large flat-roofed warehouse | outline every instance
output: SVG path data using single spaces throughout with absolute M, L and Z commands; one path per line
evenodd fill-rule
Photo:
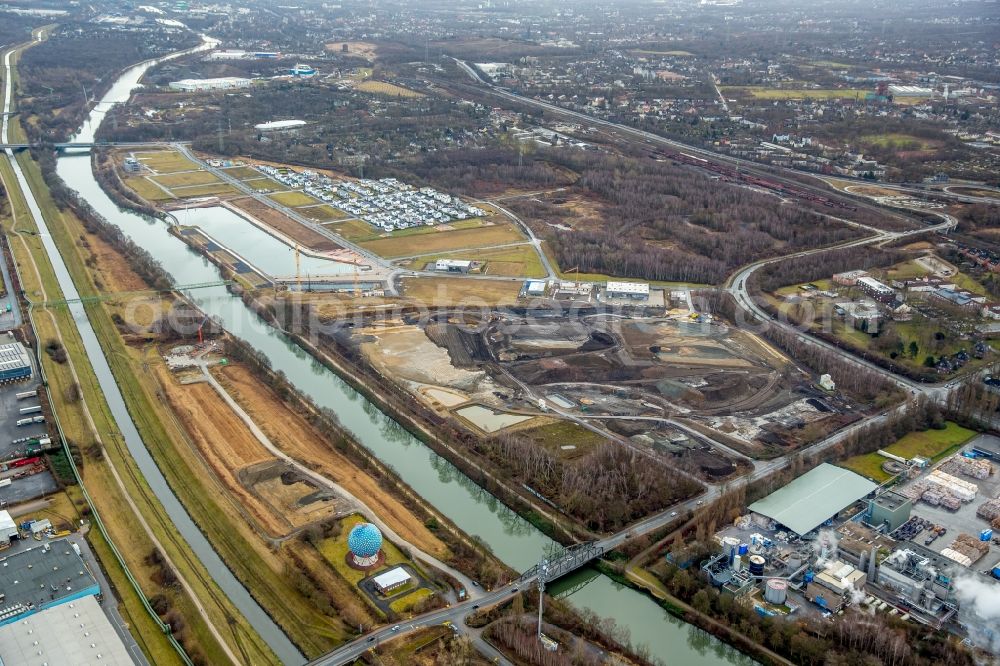
M 46 609 L 100 593 L 100 587 L 70 543 L 63 539 L 34 547 L 0 559 L 0 590 L 4 594 L 0 605 L 0 627 Z
M 972 441 L 972 451 L 977 455 L 1000 461 L 1000 437 L 987 434 L 981 434 Z
M 31 359 L 23 345 L 19 341 L 0 345 L 0 382 L 14 381 L 31 377 L 32 373 Z
M 801 536 L 815 529 L 855 502 L 873 492 L 879 486 L 855 473 L 827 463 L 823 463 L 782 488 L 748 507 L 752 512 L 773 520 Z
M 626 298 L 644 301 L 649 299 L 650 292 L 650 288 L 648 283 L 610 281 L 606 283 L 605 294 L 607 298 L 616 299 L 622 299 Z
M 92 665 L 115 666 L 132 666 L 134 662 L 95 597 L 91 596 L 60 605 L 0 627 L 0 663 L 4 666 L 88 666 Z

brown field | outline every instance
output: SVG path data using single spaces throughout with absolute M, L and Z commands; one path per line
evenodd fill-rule
M 150 179 L 168 188 L 210 184 L 216 183 L 220 182 L 218 178 L 212 174 L 206 171 L 194 170 L 155 176 L 151 176 Z
M 458 304 L 474 305 L 504 305 L 516 303 L 522 284 L 519 280 L 472 280 L 460 278 L 404 278 L 401 285 L 403 296 L 434 306 L 446 306 Z
M 349 492 L 364 499 L 370 508 L 395 529 L 402 538 L 439 557 L 446 557 L 447 549 L 402 502 L 386 493 L 372 477 L 363 472 L 330 446 L 302 416 L 289 408 L 268 388 L 264 386 L 244 368 L 231 365 L 218 370 L 216 375 L 230 393 L 243 407 L 273 442 L 284 451 L 300 460 L 308 461 L 315 470 L 344 487 Z
M 369 61 L 373 61 L 377 59 L 377 45 L 371 43 L 358 41 L 346 42 L 348 49 L 347 54 L 364 58 Z M 326 50 L 338 53 L 342 53 L 342 49 L 345 42 L 332 42 L 325 45 Z
M 871 197 L 877 197 L 898 196 L 900 193 L 894 190 L 875 186 L 859 185 L 855 185 L 847 188 L 849 192 Z
M 356 90 L 369 93 L 395 97 L 406 97 L 410 98 L 423 97 L 423 94 L 413 90 L 387 82 L 370 80 L 367 80 L 355 86 Z
M 391 237 L 358 243 L 369 250 L 384 257 L 400 257 L 504 244 L 525 239 L 513 224 L 505 223 L 490 226 L 405 236 Z
M 233 200 L 231 204 L 263 223 L 308 248 L 317 251 L 330 251 L 339 247 L 332 241 L 311 229 L 307 228 L 278 211 L 252 198 L 247 197 Z
M 996 199 L 1000 199 L 1000 191 L 995 190 L 983 189 L 972 187 L 950 187 L 948 191 L 961 195 Z

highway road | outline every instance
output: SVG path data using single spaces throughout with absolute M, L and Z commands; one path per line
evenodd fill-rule
M 737 166 L 741 172 L 748 172 L 768 178 L 783 180 L 779 174 L 784 173 L 794 176 L 788 182 L 827 198 L 848 201 L 853 205 L 877 211 L 882 214 L 902 218 L 898 213 L 869 201 L 865 197 L 843 192 L 825 185 L 803 182 L 802 177 L 823 180 L 817 173 L 756 163 L 671 139 L 626 125 L 602 119 L 537 99 L 520 95 L 496 86 L 490 81 L 482 78 L 477 71 L 466 62 L 456 58 L 452 58 L 471 80 L 480 86 L 474 89 L 480 93 L 487 93 L 516 103 L 534 106 L 559 115 L 571 117 L 592 126 L 603 127 L 638 139 L 644 144 L 665 146 L 718 163 L 724 163 Z M 989 199 L 954 194 L 937 190 L 934 195 L 948 197 L 958 201 L 994 201 Z M 878 181 L 877 186 L 886 187 L 908 193 L 927 195 L 928 191 L 901 185 L 885 184 Z M 440 82 L 444 85 L 452 84 L 461 87 L 467 87 L 462 84 L 453 82 Z M 918 222 L 911 218 L 903 218 L 911 224 Z M 866 183 L 858 180 L 859 185 Z

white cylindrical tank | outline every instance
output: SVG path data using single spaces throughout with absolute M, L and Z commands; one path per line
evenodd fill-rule
M 766 583 L 764 592 L 765 600 L 769 603 L 776 605 L 783 605 L 787 597 L 787 581 L 780 579 L 769 579 Z
M 732 567 L 733 571 L 740 571 L 742 564 L 741 557 L 737 554 L 733 559 Z

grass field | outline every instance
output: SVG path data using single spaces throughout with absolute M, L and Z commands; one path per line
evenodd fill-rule
M 269 195 L 267 197 L 284 206 L 293 207 L 314 205 L 320 202 L 311 196 L 299 191 L 286 191 Z
M 464 259 L 487 262 L 484 274 L 500 277 L 545 277 L 545 271 L 537 252 L 531 243 L 510 247 L 489 249 L 455 253 L 448 253 L 414 259 L 408 262 L 410 268 L 421 269 L 428 263 L 441 259 Z
M 818 100 L 863 98 L 868 91 L 861 89 L 786 89 L 768 88 L 760 86 L 727 86 L 720 89 L 725 93 L 740 96 L 751 96 L 757 99 L 770 99 L 774 100 L 795 99 L 818 99 Z
M 210 183 L 206 184 L 172 189 L 172 192 L 179 198 L 189 198 L 213 195 L 225 195 L 236 194 L 239 192 L 234 187 L 226 183 L 220 182 Z
M 137 193 L 148 201 L 154 202 L 174 199 L 169 194 L 155 184 L 144 177 L 129 177 L 124 179 L 125 184 L 131 188 Z
M 151 176 L 150 179 L 168 188 L 180 187 L 209 184 L 222 182 L 216 176 L 206 171 L 187 171 L 155 176 Z
M 260 171 L 247 166 L 240 166 L 223 169 L 226 175 L 241 180 L 247 180 L 257 178 L 264 176 Z
M 486 305 L 492 306 L 516 303 L 522 285 L 520 281 L 506 280 L 474 280 L 459 278 L 403 278 L 402 283 L 402 293 L 404 297 L 433 306 L 446 306 L 462 304 L 471 306 Z
M 414 564 L 400 552 L 396 546 L 387 540 L 383 539 L 382 550 L 385 555 L 385 564 L 378 569 L 367 571 L 361 571 L 347 565 L 346 560 L 348 552 L 347 538 L 350 531 L 355 525 L 366 522 L 365 518 L 357 513 L 341 519 L 341 534 L 337 537 L 324 539 L 317 544 L 317 548 L 327 562 L 344 578 L 356 586 L 363 579 L 382 569 L 401 564 L 407 564 L 416 568 Z
M 524 235 L 511 223 L 502 223 L 483 227 L 460 229 L 445 231 L 439 228 L 423 227 L 431 231 L 406 235 L 397 235 L 358 243 L 363 247 L 381 256 L 390 258 L 419 255 L 504 244 L 524 240 Z
M 808 284 L 815 285 L 820 290 L 828 290 L 832 288 L 832 280 L 828 279 L 823 279 L 821 280 L 816 280 L 798 285 L 792 285 L 784 287 L 778 289 L 775 293 L 782 296 L 796 294 L 801 294 L 808 293 L 799 288 Z
M 918 456 L 927 458 L 935 462 L 955 451 L 977 433 L 951 422 L 947 422 L 944 430 L 931 430 L 910 433 L 886 448 L 887 452 L 909 459 Z M 875 453 L 852 457 L 840 465 L 878 482 L 884 482 L 891 476 L 882 470 L 880 465 L 888 459 Z
M 425 234 L 445 232 L 449 230 L 439 227 L 422 226 L 399 230 L 386 234 L 381 232 L 371 225 L 359 219 L 352 219 L 328 225 L 328 228 L 344 237 L 347 241 L 356 242 L 369 241 L 384 238 L 400 238 Z M 487 225 L 483 219 L 468 219 L 447 224 L 450 230 L 470 229 L 477 228 Z
M 141 152 L 134 152 L 135 157 L 146 166 L 160 173 L 168 173 L 198 169 L 200 167 L 176 151 L 170 150 L 161 150 L 163 151 Z
M 579 425 L 568 421 L 561 420 L 554 423 L 533 428 L 519 431 L 517 435 L 531 440 L 538 445 L 543 447 L 555 455 L 566 460 L 571 460 L 582 457 L 609 441 L 605 438 Z M 569 445 L 577 448 L 564 450 L 560 447 Z
M 679 50 L 655 51 L 657 50 L 633 50 L 632 53 L 647 55 L 674 56 L 679 57 L 690 57 L 694 55 L 693 53 L 687 51 Z
M 285 190 L 286 186 L 268 177 L 259 176 L 261 177 L 242 180 L 242 182 L 249 187 L 259 191 L 270 193 L 271 192 L 280 192 Z
M 822 67 L 826 67 L 832 69 L 850 69 L 853 65 L 832 61 L 827 61 L 822 60 L 818 61 L 813 61 L 811 64 Z
M 346 218 L 347 214 L 329 205 L 325 205 L 304 207 L 297 210 L 298 213 L 310 219 L 320 222 L 326 222 Z
M 859 138 L 860 143 L 881 147 L 898 147 L 912 144 L 916 150 L 927 150 L 935 147 L 935 143 L 915 136 L 901 133 L 885 133 L 887 134 L 869 135 L 864 135 Z
M 394 612 L 402 614 L 409 612 L 414 605 L 423 600 L 432 596 L 434 592 L 426 588 L 422 587 L 399 598 L 394 600 L 390 603 L 390 607 Z
M 387 82 L 370 80 L 366 80 L 355 86 L 356 90 L 369 93 L 395 97 L 414 98 L 423 97 L 423 94 L 413 90 Z

